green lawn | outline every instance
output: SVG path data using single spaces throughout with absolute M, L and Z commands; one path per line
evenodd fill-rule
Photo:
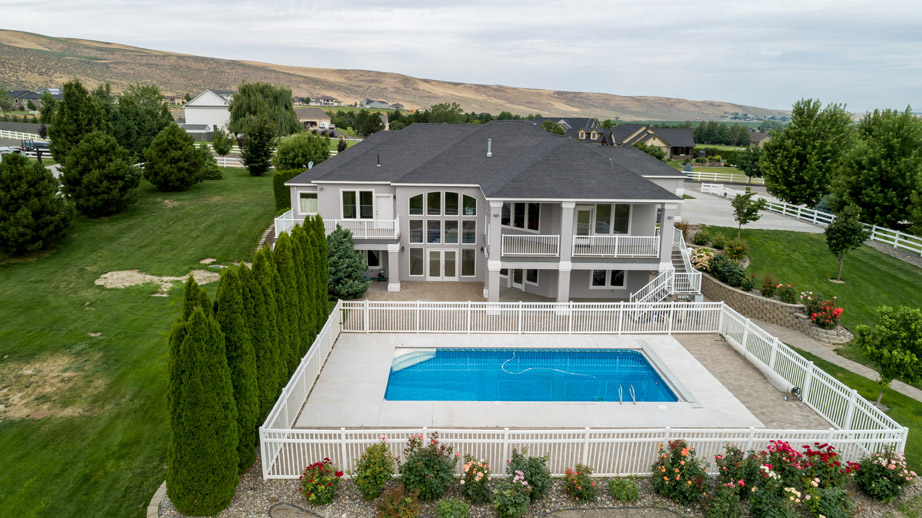
M 730 166 L 718 167 L 709 167 L 699 166 L 693 163 L 693 170 L 697 172 L 710 172 L 737 175 L 741 177 L 741 182 L 746 182 L 749 178 L 743 172 L 735 167 Z M 684 168 L 684 164 L 678 160 L 668 160 L 667 164 L 678 170 L 682 171 Z
M 843 271 L 844 284 L 836 284 L 828 280 L 836 276 L 839 261 L 826 248 L 824 235 L 798 232 L 744 229 L 743 236 L 749 247 L 750 266 L 747 271 L 756 274 L 760 284 L 765 273 L 770 272 L 778 283 L 791 283 L 800 291 L 817 291 L 828 297 L 836 296 L 839 304 L 844 310 L 840 320 L 845 327 L 853 332 L 858 324 L 873 325 L 876 321 L 876 308 L 881 305 L 922 307 L 922 269 L 889 256 L 867 246 L 862 246 L 846 256 Z M 838 349 L 839 354 L 863 364 L 870 365 L 858 348 L 851 346 Z M 736 229 L 722 228 L 725 235 L 735 237 Z
M 696 149 L 705 149 L 703 148 L 715 149 L 723 151 L 742 151 L 747 148 L 744 146 L 719 145 L 715 144 L 696 144 Z
M 922 471 L 922 403 L 906 396 L 890 390 L 884 396 L 882 403 L 889 408 L 884 412 L 901 425 L 910 428 L 905 453 L 910 469 L 917 472 Z M 819 368 L 831 375 L 849 387 L 857 391 L 863 397 L 871 401 L 876 401 L 879 391 L 879 385 L 875 382 L 831 363 L 825 361 L 803 350 L 792 348 L 797 352 L 815 364 Z
M 108 271 L 137 269 L 148 274 L 181 276 L 200 266 L 199 260 L 213 256 L 220 264 L 251 258 L 260 235 L 271 222 L 273 208 L 271 176 L 252 178 L 243 169 L 225 169 L 225 179 L 200 183 L 184 193 L 161 193 L 143 181 L 139 202 L 121 214 L 93 221 L 78 216 L 64 241 L 54 250 L 23 259 L 0 260 L 0 377 L 0 386 L 9 381 L 9 373 L 32 367 L 41 381 L 53 373 L 77 373 L 70 383 L 55 392 L 33 396 L 40 381 L 24 392 L 27 401 L 49 405 L 52 415 L 41 418 L 6 418 L 0 425 L 0 516 L 142 516 L 153 493 L 164 478 L 168 432 L 165 404 L 167 335 L 182 298 L 178 282 L 167 298 L 150 296 L 157 291 L 152 285 L 110 290 L 93 284 L 98 277 Z M 215 283 L 206 286 L 214 296 Z

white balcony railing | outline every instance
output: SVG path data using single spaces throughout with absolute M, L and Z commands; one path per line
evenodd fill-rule
M 559 257 L 559 235 L 502 235 L 502 255 Z
M 573 256 L 629 257 L 659 257 L 659 236 L 600 235 L 586 236 L 578 235 L 573 237 Z
M 354 239 L 397 239 L 399 236 L 399 217 L 392 220 L 352 219 L 348 219 L 324 220 L 325 230 L 328 235 L 339 226 L 352 232 Z
M 290 210 L 275 218 L 274 230 L 276 240 L 283 233 L 289 233 L 295 226 L 300 224 L 303 222 L 303 218 L 295 218 L 293 210 Z

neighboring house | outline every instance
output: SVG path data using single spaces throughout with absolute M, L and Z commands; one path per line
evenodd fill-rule
M 324 95 L 315 98 L 311 98 L 310 105 L 315 106 L 342 106 L 342 102 L 338 99 L 333 97 Z
M 203 92 L 183 106 L 185 123 L 191 125 L 207 125 L 213 129 L 220 128 L 226 129 L 230 121 L 229 105 L 233 96 L 233 91 L 215 90 L 208 89 Z
M 494 121 L 483 125 L 416 123 L 398 132 L 382 132 L 288 181 L 293 209 L 276 220 L 276 232 L 283 232 L 309 215 L 321 215 L 329 233 L 339 225 L 352 231 L 356 248 L 366 255 L 370 269 L 386 268 L 389 291 L 399 291 L 403 281 L 483 282 L 485 298 L 496 303 L 501 290 L 518 290 L 560 301 L 579 299 L 623 300 L 649 283 L 653 274 L 672 268 L 673 224 L 682 201 L 683 175 L 639 150 L 586 145 L 569 138 L 549 134 L 531 121 Z
M 611 130 L 606 128 L 596 128 L 587 129 L 583 128 L 566 130 L 565 136 L 584 142 L 605 145 L 612 145 L 612 139 Z
M 566 117 L 536 117 L 534 120 L 535 124 L 540 127 L 546 120 L 550 120 L 560 125 L 565 131 L 582 129 L 589 130 L 599 127 L 596 119 L 592 118 Z
M 361 101 L 359 107 L 363 108 L 378 109 L 388 109 L 390 108 L 389 104 L 385 101 L 375 100 L 369 99 L 365 99 Z
M 19 107 L 27 108 L 30 100 L 36 108 L 40 108 L 42 104 L 41 101 L 41 95 L 37 93 L 27 90 L 13 90 L 8 92 L 12 99 L 12 103 L 13 109 L 19 109 Z
M 305 103 L 305 98 L 300 96 L 294 96 L 293 95 L 292 100 L 293 105 L 297 105 L 314 104 L 312 103 Z
M 164 97 L 164 102 L 169 106 L 182 106 L 185 102 L 185 97 L 180 95 L 168 95 Z
M 632 146 L 638 143 L 663 149 L 666 153 L 668 159 L 690 156 L 694 153 L 695 144 L 691 128 L 656 128 L 641 124 L 624 124 L 611 128 L 612 140 L 615 146 Z
M 405 106 L 400 103 L 393 103 L 395 104 L 391 104 L 390 107 L 395 110 L 405 110 Z
M 647 130 L 647 126 L 642 124 L 629 123 L 612 127 L 611 130 L 613 140 L 613 144 L 617 146 L 632 145 L 640 138 L 644 136 Z
M 213 127 L 206 124 L 192 124 L 180 122 L 176 124 L 183 129 L 198 142 L 207 141 L 211 140 L 213 133 Z
M 310 129 L 326 129 L 330 127 L 331 121 L 331 116 L 319 108 L 313 107 L 297 107 L 294 110 L 298 118 L 299 123 L 301 123 L 303 127 Z
M 750 147 L 762 147 L 771 140 L 770 133 L 766 132 L 757 132 L 751 132 L 749 142 Z

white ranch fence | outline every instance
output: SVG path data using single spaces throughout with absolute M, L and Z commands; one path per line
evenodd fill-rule
M 308 464 L 329 456 L 340 469 L 353 470 L 361 454 L 384 434 L 398 456 L 410 437 L 422 434 L 426 439 L 437 431 L 441 442 L 497 466 L 503 466 L 513 450 L 527 448 L 531 455 L 549 455 L 551 472 L 557 477 L 575 463 L 591 464 L 599 476 L 647 474 L 661 444 L 683 438 L 704 460 L 720 452 L 726 443 L 745 449 L 764 449 L 770 440 L 787 440 L 795 447 L 814 442 L 829 442 L 846 460 L 858 460 L 867 453 L 888 446 L 904 450 L 908 431 L 881 411 L 741 315 L 722 303 L 670 303 L 636 304 L 551 303 L 339 302 L 260 429 L 260 445 L 264 479 L 296 479 Z M 720 333 L 750 361 L 762 363 L 802 391 L 802 401 L 832 425 L 828 430 L 644 428 L 620 429 L 429 429 L 425 428 L 353 429 L 301 429 L 293 427 L 325 360 L 341 332 L 470 333 Z
M 696 181 L 706 182 L 717 182 L 736 183 L 756 185 L 765 185 L 765 178 L 757 177 L 749 177 L 744 175 L 727 173 L 711 172 L 703 172 L 694 171 L 690 172 L 685 172 L 689 179 Z
M 834 214 L 791 204 L 772 198 L 756 195 L 757 198 L 765 199 L 767 205 L 766 210 L 812 223 L 824 227 L 829 225 L 835 218 Z M 870 240 L 885 244 L 917 254 L 922 255 L 922 238 L 896 230 L 865 223 L 862 224 L 870 231 Z M 728 188 L 720 184 L 712 184 L 704 183 L 702 187 L 702 192 L 725 197 L 732 197 L 745 192 L 739 190 Z
M 42 139 L 40 135 L 36 134 L 21 132 L 12 131 L 0 129 L 0 138 L 12 139 L 19 140 L 48 140 L 46 139 Z

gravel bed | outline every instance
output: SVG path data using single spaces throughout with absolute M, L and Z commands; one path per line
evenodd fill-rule
M 299 480 L 262 480 L 260 459 L 242 476 L 230 506 L 216 516 L 220 518 L 375 518 L 374 502 L 366 502 L 349 479 L 340 482 L 334 502 L 326 506 L 311 507 L 298 491 Z M 592 509 L 619 507 L 632 507 L 631 518 L 686 517 L 703 517 L 701 508 L 681 506 L 652 493 L 648 478 L 636 478 L 641 497 L 637 502 L 627 505 L 614 501 L 607 492 L 607 479 L 595 479 L 599 489 L 597 501 L 590 503 L 576 503 L 567 497 L 561 481 L 556 480 L 545 497 L 532 505 L 525 516 L 529 518 L 579 516 L 579 512 L 561 512 L 565 510 L 585 510 L 586 518 L 610 515 L 607 513 L 590 513 Z M 899 503 L 922 493 L 922 484 L 917 483 L 908 488 L 903 498 L 898 502 L 883 504 L 867 497 L 853 486 L 850 491 L 857 510 L 856 518 L 882 518 L 890 516 Z M 160 518 L 184 518 L 170 503 L 168 496 L 164 496 L 159 508 Z M 476 506 L 469 503 L 472 518 L 496 517 L 490 504 Z M 421 517 L 434 517 L 435 503 L 423 503 Z M 461 498 L 459 485 L 453 484 L 445 497 Z
M 896 248 L 886 244 L 874 241 L 868 240 L 865 244 L 885 254 L 922 268 L 922 256 L 908 251 Z

